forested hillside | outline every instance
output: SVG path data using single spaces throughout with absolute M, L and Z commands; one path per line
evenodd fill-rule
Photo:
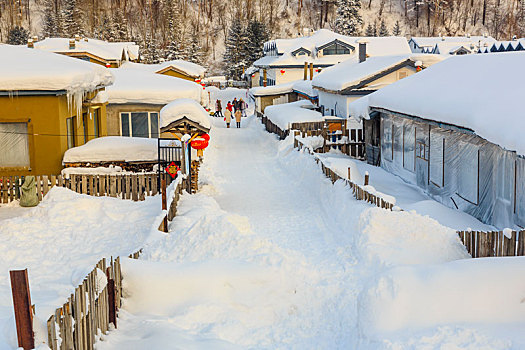
M 525 36 L 525 0 L 296 0 L 50 0 L 0 0 L 0 41 L 9 42 L 9 32 L 17 26 L 23 27 L 28 33 L 18 31 L 11 35 L 11 42 L 24 41 L 26 35 L 51 36 L 73 36 L 77 34 L 109 40 L 132 40 L 140 44 L 144 58 L 151 63 L 162 59 L 185 58 L 206 65 L 215 73 L 230 70 L 224 64 L 226 38 L 230 35 L 230 46 L 243 46 L 234 55 L 243 55 L 242 51 L 252 49 L 266 38 L 291 37 L 321 28 L 328 28 L 354 34 L 424 36 L 471 34 L 487 34 L 501 40 L 508 40 L 515 36 Z M 241 64 L 248 64 L 260 54 L 252 52 Z M 341 21 L 348 24 L 350 12 L 351 29 L 346 28 L 337 22 L 338 13 Z M 257 33 L 248 33 L 257 27 Z M 231 60 L 230 51 L 225 58 Z M 243 40 L 252 43 L 239 44 Z

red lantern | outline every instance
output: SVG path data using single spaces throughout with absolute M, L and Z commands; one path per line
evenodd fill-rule
M 421 66 L 417 66 L 416 68 L 416 72 L 420 72 L 422 69 L 422 67 Z
M 195 79 L 196 84 L 197 83 L 201 83 L 201 79 Z
M 285 70 L 280 70 L 280 74 L 281 72 L 282 76 L 285 72 Z
M 105 64 L 106 69 L 107 68 L 111 68 L 111 64 L 109 62 Z
M 211 140 L 210 139 L 210 138 L 209 134 L 203 134 L 198 137 L 201 138 L 207 141 Z
M 190 145 L 191 145 L 192 148 L 198 150 L 202 150 L 208 147 L 208 141 L 204 139 L 200 138 L 196 138 L 196 139 L 192 141 Z

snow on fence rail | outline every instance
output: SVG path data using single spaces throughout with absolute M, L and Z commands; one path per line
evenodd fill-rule
M 263 115 L 261 118 L 263 124 L 268 132 L 277 134 L 281 140 L 285 139 L 289 134 L 290 130 L 294 130 L 294 137 L 301 135 L 303 137 L 312 137 L 319 136 L 324 139 L 323 145 L 314 151 L 321 153 L 325 153 L 332 149 L 338 149 L 343 153 L 357 159 L 364 159 L 365 147 L 363 129 L 346 129 L 346 126 L 339 134 L 328 132 L 326 121 L 314 122 L 297 122 L 291 123 L 290 128 L 286 130 L 282 130 L 279 126 L 273 123 L 267 116 Z
M 39 201 L 49 192 L 52 187 L 57 186 L 68 188 L 78 193 L 86 194 L 94 196 L 104 196 L 119 197 L 123 199 L 131 199 L 135 201 L 144 200 L 145 196 L 152 196 L 158 194 L 158 174 L 136 174 L 114 175 L 70 175 L 67 177 L 60 175 L 44 175 L 35 177 L 35 184 Z M 0 203 L 7 203 L 20 199 L 20 188 L 23 183 L 22 176 L 5 176 L 0 178 Z M 166 180 L 168 186 L 171 182 L 171 177 L 166 174 L 161 174 Z
M 121 305 L 122 291 L 122 279 L 120 261 L 120 257 L 110 261 L 110 265 L 106 267 L 106 258 L 100 260 L 79 286 L 75 290 L 62 307 L 57 308 L 54 314 L 50 316 L 47 322 L 48 340 L 48 347 L 52 350 L 72 349 L 79 350 L 93 349 L 96 341 L 110 330 L 110 323 L 116 328 L 117 324 L 117 312 Z
M 349 179 L 346 179 L 340 176 L 334 171 L 328 167 L 323 164 L 317 157 L 316 162 L 321 164 L 321 168 L 326 177 L 330 178 L 333 184 L 334 183 L 339 180 L 343 180 L 351 187 L 354 197 L 358 200 L 362 200 L 381 208 L 391 210 L 394 208 L 394 204 L 386 201 L 381 197 L 371 193 L 359 185 L 353 182 Z M 309 150 L 311 149 L 305 145 L 300 141 L 296 139 L 299 148 L 305 148 Z
M 458 231 L 459 238 L 473 258 L 488 257 L 517 256 L 525 256 L 525 229 L 518 232 L 509 230 L 505 230 L 503 231 L 492 231 L 488 232 L 478 231 Z

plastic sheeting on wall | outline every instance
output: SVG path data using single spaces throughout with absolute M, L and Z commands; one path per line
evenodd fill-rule
M 25 167 L 29 168 L 30 166 L 27 123 L 2 123 L 0 125 L 0 167 Z
M 521 226 L 525 226 L 525 159 L 518 157 L 515 152 L 507 151 L 467 131 L 439 127 L 435 124 L 417 121 L 413 119 L 381 113 L 381 167 L 424 189 L 431 197 L 448 206 L 467 212 L 481 221 L 499 228 Z

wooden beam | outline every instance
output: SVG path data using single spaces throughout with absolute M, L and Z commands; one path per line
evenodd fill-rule
M 18 346 L 26 350 L 34 349 L 33 315 L 29 287 L 27 269 L 23 270 L 11 270 L 10 275 L 12 292 L 14 309 L 18 340 Z

